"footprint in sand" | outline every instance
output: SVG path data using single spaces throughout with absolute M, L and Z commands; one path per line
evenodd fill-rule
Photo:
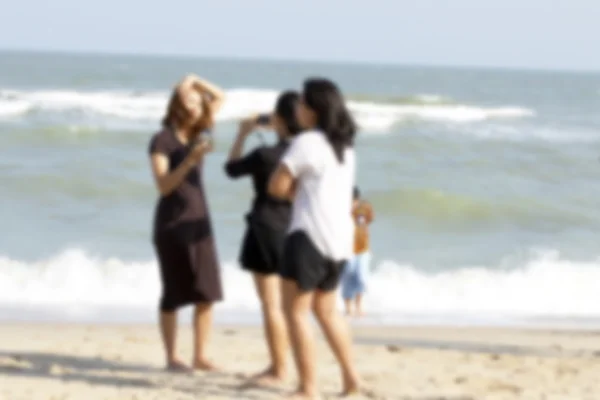
M 151 342 L 147 339 L 134 336 L 128 336 L 124 338 L 125 343 L 126 342 L 135 343 L 148 343 Z
M 579 371 L 579 370 L 570 366 L 566 365 L 558 365 L 558 366 L 555 371 L 557 376 L 572 375 L 577 375 Z
M 386 348 L 389 352 L 394 353 L 399 353 L 403 351 L 403 349 L 399 346 L 393 345 L 390 345 L 386 346 Z
M 491 391 L 495 391 L 508 392 L 515 394 L 519 394 L 521 393 L 523 389 L 516 385 L 504 382 L 496 381 L 497 382 L 493 382 L 488 385 L 488 389 Z

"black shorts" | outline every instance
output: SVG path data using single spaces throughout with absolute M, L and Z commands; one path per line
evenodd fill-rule
M 335 290 L 339 283 L 345 265 L 345 261 L 333 261 L 322 255 L 305 232 L 301 231 L 296 231 L 287 236 L 285 241 L 282 267 L 281 274 L 283 278 L 295 281 L 302 291 L 312 291 L 316 289 L 323 291 L 328 291 Z
M 279 273 L 282 260 L 284 242 L 286 235 L 285 230 L 279 230 L 262 223 L 252 221 L 248 221 L 248 227 L 243 242 L 239 260 L 243 269 L 262 274 L 270 274 Z

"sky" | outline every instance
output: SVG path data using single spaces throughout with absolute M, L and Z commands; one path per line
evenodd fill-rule
M 499 67 L 543 69 L 600 70 L 600 52 L 596 51 L 600 37 L 600 0 L 592 0 L 483 0 L 143 0 L 105 0 L 89 2 L 78 0 L 21 0 L 3 2 L 0 29 L 0 49 L 146 54 L 173 54 L 177 55 L 362 62 L 392 64 Z

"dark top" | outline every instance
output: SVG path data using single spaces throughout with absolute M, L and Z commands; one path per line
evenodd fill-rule
M 190 170 L 181 184 L 168 195 L 160 197 L 156 207 L 154 221 L 154 237 L 166 234 L 174 234 L 176 238 L 188 242 L 200 239 L 211 234 L 208 209 L 201 177 L 203 159 L 197 167 Z M 184 160 L 191 148 L 180 142 L 171 129 L 165 129 L 153 136 L 149 148 L 150 154 L 161 153 L 168 157 L 169 163 L 169 173 L 177 168 Z
M 288 142 L 284 141 L 279 141 L 276 145 L 259 147 L 240 159 L 227 162 L 225 166 L 226 174 L 231 178 L 239 178 L 245 176 L 251 176 L 252 178 L 255 195 L 249 217 L 255 221 L 264 223 L 277 230 L 286 230 L 289 224 L 291 213 L 291 202 L 278 199 L 269 195 L 267 191 L 270 177 L 277 167 L 281 158 L 288 146 Z

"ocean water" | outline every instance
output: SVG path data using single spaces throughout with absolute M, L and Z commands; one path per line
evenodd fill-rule
M 600 74 L 379 66 L 336 65 L 300 63 L 53 54 L 0 53 L 0 319 L 92 321 L 154 321 L 159 291 L 158 272 L 149 236 L 156 194 L 152 183 L 147 154 L 148 139 L 157 130 L 171 86 L 184 74 L 193 71 L 224 86 L 228 99 L 217 120 L 216 151 L 207 159 L 206 182 L 224 276 L 226 300 L 216 308 L 220 320 L 257 322 L 259 306 L 249 277 L 240 271 L 236 261 L 244 227 L 243 216 L 251 200 L 250 182 L 226 180 L 222 167 L 239 119 L 248 114 L 270 110 L 280 89 L 299 88 L 305 76 L 326 75 L 339 83 L 361 128 L 357 143 L 359 161 L 358 184 L 377 212 L 372 230 L 373 269 L 367 299 L 368 323 L 531 324 L 542 321 L 592 323 L 600 320 L 600 157 Z M 251 138 L 250 146 L 259 144 L 258 138 Z M 267 142 L 274 136 L 265 132 Z

